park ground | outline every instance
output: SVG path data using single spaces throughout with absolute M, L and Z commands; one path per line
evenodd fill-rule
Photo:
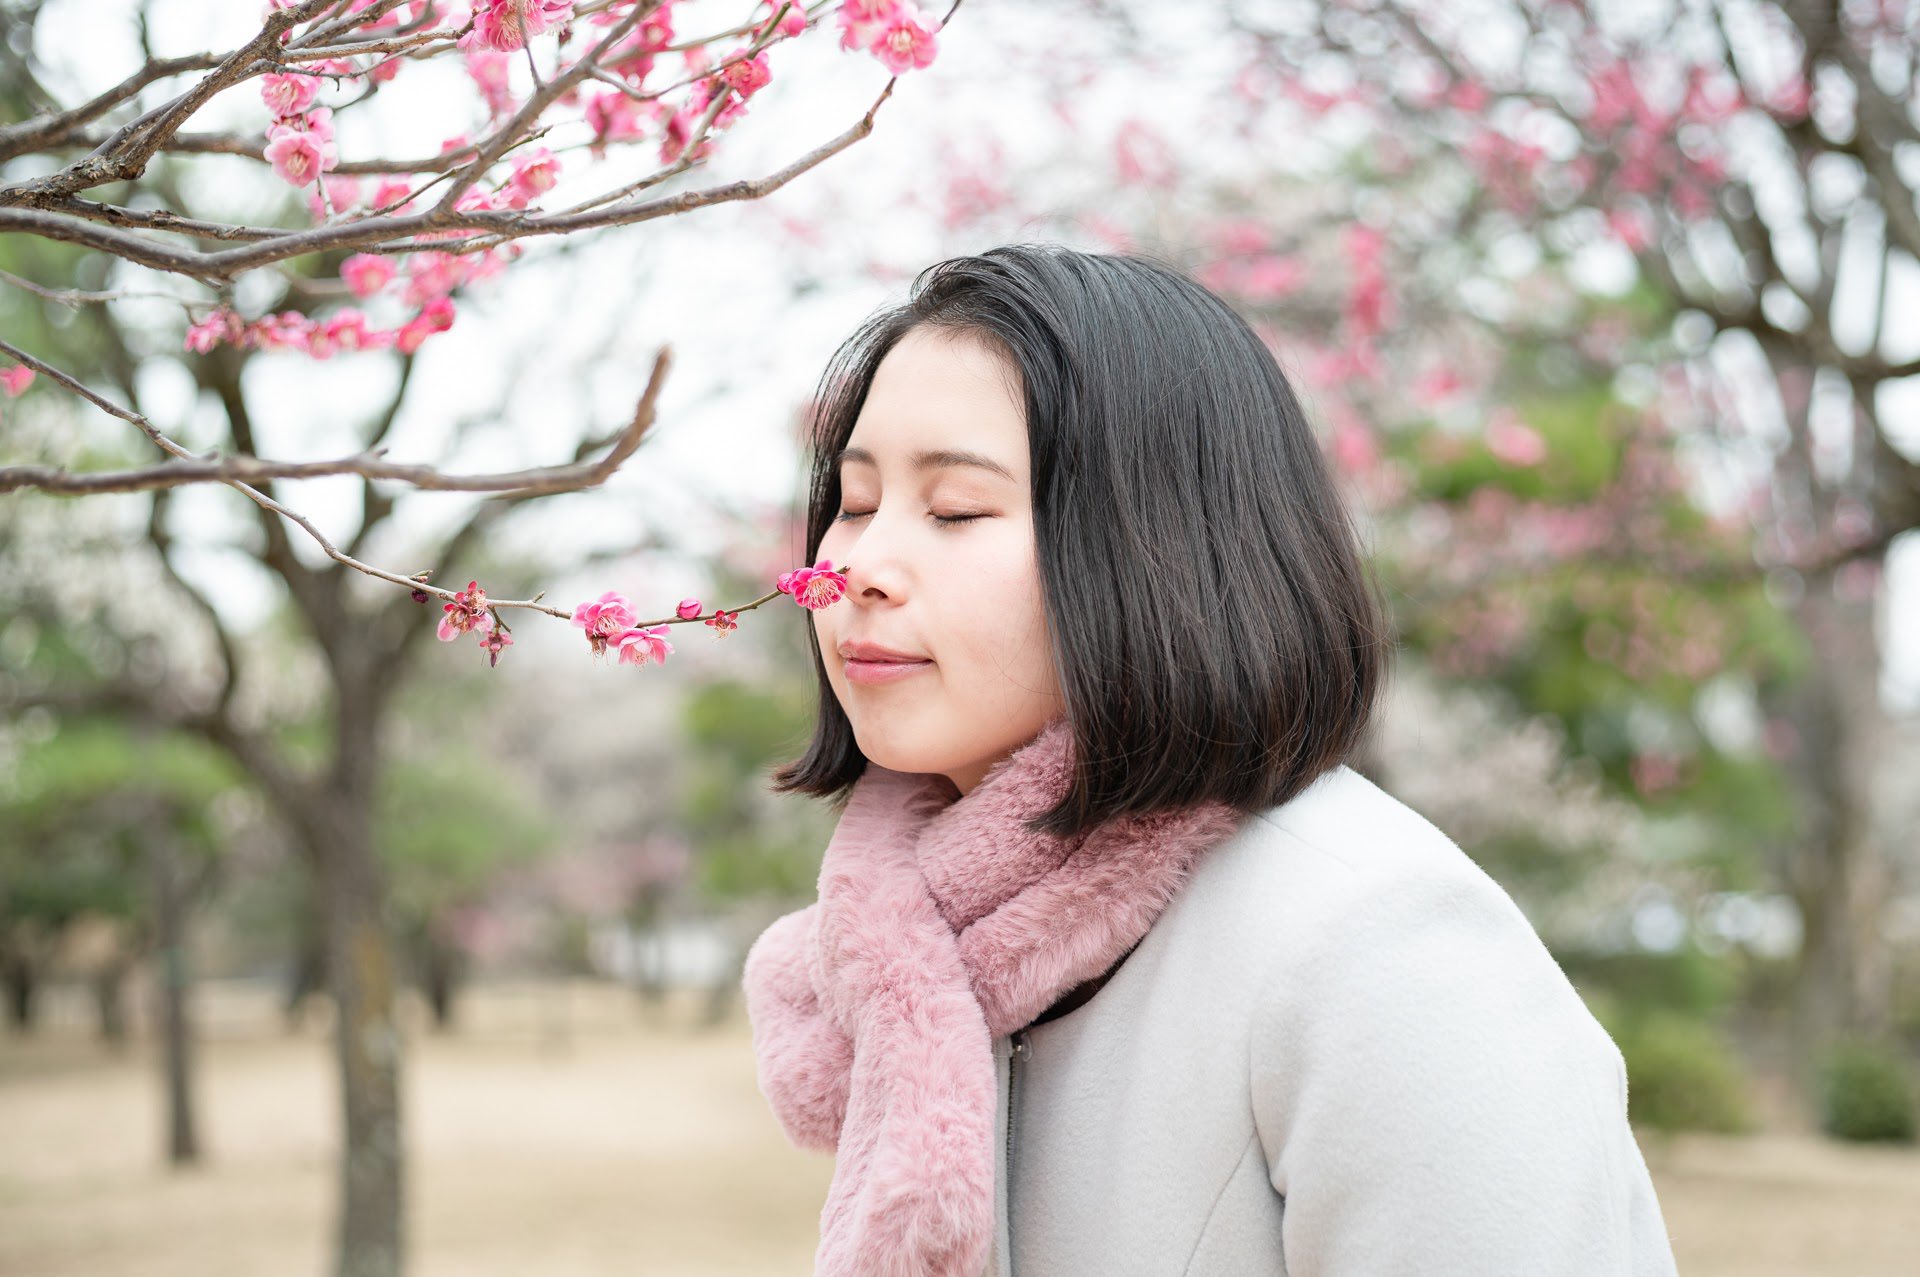
M 688 994 L 647 1006 L 619 988 L 580 984 L 493 984 L 471 993 L 455 1035 L 432 1034 L 409 1003 L 406 1094 L 411 1277 L 788 1277 L 809 1271 L 818 1214 L 832 1172 L 830 1157 L 789 1147 L 756 1089 L 748 1025 L 738 1003 L 718 1025 L 698 1028 L 699 1003 Z M 269 988 L 215 984 L 201 991 L 200 1105 L 205 1164 L 181 1173 L 163 1168 L 158 1067 L 144 1037 L 117 1053 L 94 1042 L 77 1004 L 30 1037 L 0 1035 L 0 1277 L 324 1277 L 335 1165 L 335 1095 L 324 1009 L 292 1031 L 276 1022 Z M 1908 1277 L 1920 1248 L 1920 1153 L 1910 1148 L 1849 1147 L 1781 1122 L 1765 1136 L 1641 1136 L 1683 1277 Z

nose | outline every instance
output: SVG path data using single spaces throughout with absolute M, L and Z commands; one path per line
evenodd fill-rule
M 874 515 L 855 541 L 844 547 L 849 599 L 861 604 L 877 604 L 902 601 L 907 595 L 911 573 L 898 549 L 900 537 L 874 534 L 875 526 L 880 523 L 880 516 Z

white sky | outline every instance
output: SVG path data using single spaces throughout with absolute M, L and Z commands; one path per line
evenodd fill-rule
M 631 545 L 660 528 L 697 544 L 716 507 L 793 500 L 801 488 L 788 423 L 834 347 L 870 310 L 904 297 L 906 280 L 861 272 L 858 263 L 796 256 L 767 234 L 769 218 L 787 213 L 861 217 L 865 208 L 898 209 L 897 195 L 942 161 L 925 144 L 936 125 L 969 118 L 1014 158 L 1043 156 L 1056 134 L 1036 125 L 1042 94 L 1008 69 L 1010 48 L 1036 61 L 1055 40 L 1085 38 L 1047 10 L 976 2 L 963 5 L 932 69 L 903 76 L 868 137 L 755 206 L 730 204 L 601 234 L 562 262 L 531 270 L 527 260 L 461 299 L 459 323 L 422 348 L 406 413 L 389 440 L 393 459 L 437 461 L 451 470 L 507 468 L 565 460 L 578 436 L 627 419 L 660 342 L 671 342 L 676 360 L 649 445 L 600 491 L 549 501 L 518 519 L 522 543 L 567 547 L 557 559 Z M 719 143 L 700 185 L 766 173 L 845 129 L 877 96 L 888 75 L 872 58 L 840 51 L 831 29 L 773 49 L 774 82 Z M 313 361 L 296 354 L 255 359 L 251 385 L 265 455 L 319 457 L 352 451 L 351 430 L 391 387 L 387 355 Z M 478 121 L 449 111 L 475 100 L 455 66 L 410 69 L 382 88 L 380 116 L 339 121 L 342 154 L 432 152 L 445 134 Z M 43 49 L 76 51 L 75 87 L 97 88 L 123 77 L 139 60 L 125 0 L 54 0 L 41 22 Z M 1920 711 L 1920 538 L 1909 534 L 1894 552 L 1882 625 L 1886 698 L 1892 708 Z M 1195 104 L 1216 82 L 1225 52 L 1169 37 L 1174 60 L 1151 79 L 1156 124 L 1188 139 L 1201 170 L 1231 162 L 1227 147 L 1211 157 Z M 255 31 L 260 5 L 161 0 L 153 6 L 156 50 L 164 55 L 237 43 Z M 240 626 L 257 618 L 274 596 L 262 570 L 244 555 L 208 550 L 195 553 L 187 568 Z M 651 559 L 647 581 L 593 574 L 550 581 L 547 600 L 559 604 L 616 587 L 665 609 L 700 583 L 689 565 Z M 185 441 L 204 448 L 221 437 L 221 418 L 193 400 L 185 371 L 163 360 L 151 362 L 142 396 L 156 421 L 199 423 Z M 860 227 L 877 258 L 915 267 L 987 244 L 955 243 L 932 223 L 897 217 Z M 405 542 L 463 516 L 467 498 L 412 495 L 367 556 L 389 569 L 418 571 Z M 213 487 L 183 489 L 175 502 L 182 538 L 211 546 L 247 524 L 238 493 Z M 357 479 L 284 484 L 284 499 L 333 535 L 350 535 L 357 515 Z M 259 127 L 265 113 L 254 84 L 221 98 L 193 127 Z M 677 10 L 677 36 L 720 27 L 751 10 L 746 0 L 697 0 Z M 542 201 L 551 208 L 612 181 L 582 153 L 565 153 L 563 184 Z M 1140 108 L 1139 93 L 1115 85 L 1083 106 L 1099 133 Z M 1896 313 L 1920 315 L 1920 287 L 1910 276 L 1895 282 Z M 1920 452 L 1920 384 L 1898 404 Z M 454 422 L 493 417 L 452 454 L 445 449 Z M 156 303 L 157 340 L 175 341 L 177 311 Z M 797 274 L 818 285 L 798 301 L 789 287 Z M 1035 213 L 1044 213 L 1047 191 L 1026 192 Z M 235 193 L 261 190 L 258 179 L 230 184 Z M 1061 172 L 1062 190 L 1091 176 Z M 528 240 L 529 257 L 553 250 Z

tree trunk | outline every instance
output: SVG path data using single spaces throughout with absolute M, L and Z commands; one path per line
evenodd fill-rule
M 190 1165 L 201 1161 L 193 1096 L 193 1043 L 189 1003 L 191 974 L 188 958 L 188 902 L 176 842 L 159 821 L 144 833 L 153 896 L 156 948 L 156 1018 L 161 1035 L 163 1075 L 167 1109 L 167 1159 L 172 1166 Z
M 0 980 L 4 981 L 7 1018 L 10 1027 L 19 1032 L 30 1032 L 36 1024 L 37 1007 L 38 974 L 32 961 L 25 953 L 10 950 L 0 955 Z
M 337 725 L 334 764 L 312 817 L 321 824 L 313 852 L 325 913 L 329 984 L 335 1006 L 335 1042 L 341 1087 L 344 1145 L 341 1167 L 334 1267 L 336 1277 L 399 1277 L 403 1270 L 403 1150 L 400 1104 L 401 1043 L 396 1016 L 394 947 L 386 918 L 384 876 L 376 855 L 373 830 L 378 733 L 367 680 L 336 669 Z
M 129 965 L 117 954 L 93 972 L 91 980 L 101 1041 L 116 1050 L 124 1049 L 128 1039 L 125 994 Z
M 434 1029 L 441 1032 L 450 1031 L 454 1026 L 455 996 L 459 982 L 461 964 L 459 952 L 441 936 L 437 924 L 430 922 L 424 930 L 419 947 L 420 978 L 423 992 L 429 1005 Z
M 300 1027 L 303 1010 L 310 995 L 322 991 L 328 982 L 324 923 L 317 916 L 323 908 L 319 903 L 310 899 L 291 958 L 287 983 L 283 998 L 282 1011 L 285 1026 L 290 1033 Z
M 1884 911 L 1890 884 L 1889 864 L 1874 827 L 1873 776 L 1887 728 L 1878 693 L 1881 665 L 1875 641 L 1873 598 L 1854 600 L 1836 597 L 1829 577 L 1809 580 L 1796 610 L 1814 649 L 1813 667 L 1787 697 L 1787 714 L 1799 737 L 1793 769 L 1801 787 L 1808 820 L 1789 860 L 1789 876 L 1804 928 L 1794 996 L 1796 1069 L 1805 1092 L 1811 1096 L 1821 1055 L 1843 1035 L 1880 1035 L 1891 1018 L 1891 956 L 1885 940 Z

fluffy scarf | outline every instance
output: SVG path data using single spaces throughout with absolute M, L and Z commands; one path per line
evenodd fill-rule
M 1064 795 L 1073 773 L 1071 729 L 1060 718 L 1000 762 L 963 798 L 944 776 L 900 773 L 870 764 L 852 788 L 823 858 L 816 902 L 775 920 L 749 948 L 742 977 L 761 1089 L 792 1144 L 837 1152 L 815 1258 L 816 1277 L 978 1277 L 993 1233 L 997 1084 L 992 1041 L 1028 1025 L 1067 991 L 1104 971 L 1146 933 L 1202 852 L 1236 828 L 1237 813 L 1219 802 L 1112 820 L 1074 838 L 1033 833 L 1023 823 Z

